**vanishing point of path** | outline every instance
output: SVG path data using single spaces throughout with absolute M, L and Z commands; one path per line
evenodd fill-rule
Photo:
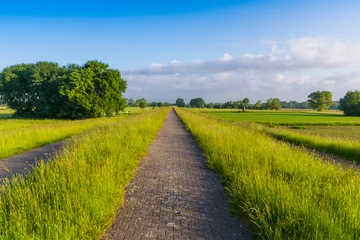
M 127 189 L 124 206 L 118 212 L 112 227 L 105 232 L 102 239 L 207 239 L 222 239 L 226 240 L 239 239 L 252 239 L 251 235 L 245 227 L 237 219 L 230 216 L 224 191 L 216 174 L 208 169 L 202 153 L 177 115 L 171 110 L 165 122 L 156 139 L 151 146 L 147 156 L 143 160 L 135 177 Z

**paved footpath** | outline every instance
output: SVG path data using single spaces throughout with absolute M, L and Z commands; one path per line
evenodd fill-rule
M 173 110 L 171 110 L 161 130 L 149 150 L 148 156 L 144 158 L 135 177 L 127 189 L 124 207 L 120 209 L 112 227 L 105 232 L 102 239 L 223 239 L 227 240 L 238 239 L 252 239 L 251 235 L 243 225 L 236 219 L 230 216 L 224 191 L 216 174 L 208 169 L 200 150 L 183 124 Z
M 31 166 L 34 166 L 39 159 L 44 159 L 45 161 L 61 149 L 65 142 L 64 140 L 59 142 L 48 145 L 19 154 L 0 160 L 0 178 L 4 178 L 9 177 L 16 173 L 24 174 L 31 170 Z

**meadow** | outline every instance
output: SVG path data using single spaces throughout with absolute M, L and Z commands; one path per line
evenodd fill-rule
M 265 111 L 229 112 L 203 112 L 209 115 L 226 120 L 237 122 L 250 122 L 261 123 L 258 127 L 262 131 L 277 139 L 318 151 L 328 154 L 337 156 L 347 160 L 360 162 L 360 144 L 358 140 L 360 139 L 360 128 L 359 117 L 347 117 L 337 111 L 322 112 L 310 111 L 297 111 L 299 112 L 284 110 L 286 111 Z
M 237 216 L 246 220 L 260 239 L 360 239 L 360 176 L 356 168 L 330 164 L 316 155 L 299 148 L 294 148 L 285 143 L 276 140 L 263 131 L 263 126 L 248 122 L 233 122 L 203 114 L 177 108 L 177 112 L 203 151 L 210 168 L 219 174 L 228 193 L 231 209 Z
M 121 118 L 88 131 L 75 138 L 63 148 L 61 153 L 46 163 L 40 162 L 26 178 L 19 175 L 14 177 L 11 181 L 5 178 L 0 189 L 0 239 L 98 239 L 106 228 L 110 225 L 117 209 L 123 204 L 124 189 L 134 175 L 139 162 L 146 153 L 149 146 L 161 127 L 168 112 L 169 108 L 156 109 L 130 118 Z
M 119 117 L 90 119 L 84 120 L 69 121 L 57 120 L 16 120 L 10 119 L 4 120 L 0 120 L 0 159 L 1 159 L 39 147 L 62 140 L 81 133 L 97 126 L 112 123 L 125 116 L 117 116 Z
M 342 114 L 336 113 L 321 113 L 312 111 L 304 112 L 289 112 L 267 111 L 248 111 L 244 112 L 207 112 L 207 114 L 229 120 L 234 121 L 248 121 L 253 122 L 260 123 L 271 126 L 282 125 L 322 125 L 331 125 L 335 126 L 340 125 L 360 125 L 360 117 L 349 117 Z

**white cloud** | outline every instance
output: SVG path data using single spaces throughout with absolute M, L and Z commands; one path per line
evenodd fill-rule
M 330 89 L 334 91 L 334 98 L 342 97 L 348 89 L 360 89 L 360 64 L 360 44 L 336 41 L 325 38 L 314 38 L 306 37 L 281 42 L 261 40 L 261 43 L 271 45 L 268 53 L 258 54 L 247 53 L 236 57 L 225 52 L 222 57 L 211 60 L 195 60 L 187 62 L 179 62 L 174 60 L 169 64 L 152 64 L 147 68 L 122 71 L 123 75 L 128 81 L 130 96 L 131 89 L 137 86 L 142 88 L 144 96 L 154 100 L 158 100 L 175 101 L 174 96 L 179 94 L 185 98 L 201 96 L 210 101 L 223 101 L 240 99 L 247 96 L 254 100 L 260 99 L 264 100 L 269 97 L 275 95 L 285 100 L 305 100 L 310 91 L 325 89 Z M 163 92 L 159 96 L 156 92 Z

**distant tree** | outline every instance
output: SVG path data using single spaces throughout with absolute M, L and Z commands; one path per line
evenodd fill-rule
M 248 99 L 247 97 L 243 99 L 241 103 L 242 107 L 248 108 L 248 107 L 250 103 L 249 97 Z
M 281 108 L 281 104 L 280 99 L 276 98 L 271 98 L 267 100 L 265 106 L 266 109 L 273 110 L 279 110 Z
M 178 98 L 176 101 L 176 106 L 181 107 L 185 107 L 185 102 L 183 98 Z
M 153 102 L 149 105 L 154 108 L 157 106 L 157 102 Z
M 345 115 L 354 116 L 360 116 L 360 91 L 356 90 L 357 91 L 348 91 L 344 97 L 345 98 L 340 98 L 340 109 L 345 112 L 344 113 Z
M 130 99 L 127 99 L 127 105 L 128 107 L 132 107 L 134 103 L 134 100 L 132 98 L 128 98 Z
M 190 103 L 191 107 L 196 108 L 202 108 L 206 107 L 206 105 L 205 101 L 201 98 L 194 98 L 196 99 L 191 99 L 189 105 Z
M 329 108 L 332 104 L 332 93 L 328 91 L 319 91 L 311 93 L 308 97 L 310 99 L 307 101 L 312 109 L 315 109 L 319 111 L 328 110 Z
M 214 108 L 218 109 L 222 108 L 222 104 L 219 103 L 215 103 L 214 106 Z
M 163 106 L 166 107 L 170 106 L 170 103 L 166 102 L 165 103 L 164 101 Z
M 253 107 L 256 109 L 260 109 L 261 107 L 261 100 L 258 100 L 254 105 Z
M 224 104 L 223 104 L 222 108 L 232 108 L 233 104 L 233 102 L 232 101 L 228 101 Z
M 147 104 L 147 100 L 144 98 L 139 98 L 138 100 L 137 98 L 133 104 L 134 107 L 140 107 L 141 102 L 146 102 Z
M 207 108 L 214 108 L 214 104 L 215 103 L 211 102 L 207 104 Z
M 163 103 L 161 102 L 157 102 L 157 105 L 159 108 L 163 106 Z
M 143 110 L 145 110 L 143 109 L 147 107 L 147 105 L 146 101 L 141 101 L 139 105 L 139 107 Z

